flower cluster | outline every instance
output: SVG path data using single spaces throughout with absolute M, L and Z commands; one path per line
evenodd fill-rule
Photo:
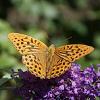
M 35 100 L 85 100 L 89 99 L 91 100 L 95 100 L 96 97 L 100 97 L 100 71 L 98 70 L 97 73 L 92 65 L 83 70 L 80 69 L 81 66 L 78 64 L 73 63 L 71 69 L 69 70 L 64 74 L 57 78 L 51 79 L 45 79 L 43 80 L 36 77 L 30 74 L 30 72 L 26 71 L 24 72 L 21 70 L 18 71 L 17 75 L 14 75 L 14 78 L 20 78 L 22 83 L 20 87 L 18 87 L 15 89 L 16 93 L 26 100 L 34 99 Z M 100 68 L 100 66 L 98 63 L 98 69 Z

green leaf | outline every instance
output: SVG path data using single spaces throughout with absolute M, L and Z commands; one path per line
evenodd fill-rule
M 100 48 L 100 33 L 97 33 L 94 38 L 94 42 L 97 47 Z
M 100 100 L 100 98 L 98 97 L 96 97 L 96 100 Z
M 70 21 L 68 21 L 68 26 L 70 29 L 75 31 L 79 34 L 85 36 L 87 33 L 87 27 L 85 25 L 78 21 L 72 20 Z
M 0 20 L 0 34 L 6 33 L 6 34 L 12 31 L 13 31 L 13 30 L 10 25 L 10 24 L 2 20 Z
M 8 55 L 7 53 L 3 52 L 0 56 L 0 69 L 5 69 L 6 68 L 13 67 L 13 64 L 14 66 L 17 62 L 15 58 Z
M 9 80 L 8 78 L 1 78 L 0 81 L 0 86 L 1 86 Z

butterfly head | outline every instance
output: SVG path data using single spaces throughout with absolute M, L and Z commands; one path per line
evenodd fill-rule
M 48 51 L 49 53 L 54 54 L 55 50 L 55 45 L 53 44 L 49 46 Z

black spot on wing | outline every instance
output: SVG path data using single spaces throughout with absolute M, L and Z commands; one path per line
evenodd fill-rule
M 34 61 L 32 60 L 34 59 L 30 59 L 30 62 Z
M 21 44 L 24 44 L 22 41 Z
M 19 43 L 18 43 L 15 45 L 19 46 Z
M 31 43 L 33 43 L 33 39 L 31 37 Z
M 35 65 L 35 68 L 37 68 L 37 65 Z
M 34 40 L 35 44 L 37 41 L 38 40 Z

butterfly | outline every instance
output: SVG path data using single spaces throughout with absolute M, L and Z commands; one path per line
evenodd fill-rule
M 36 77 L 40 77 L 42 79 L 49 79 L 53 78 L 58 77 L 63 74 L 70 68 L 72 63 L 77 60 L 93 51 L 95 49 L 91 46 L 90 46 L 82 44 L 76 44 L 64 45 L 57 48 L 56 48 L 54 44 L 53 44 L 48 47 L 42 42 L 30 36 L 24 34 L 16 33 L 10 33 L 9 32 L 8 37 L 10 40 L 14 45 L 18 51 L 22 56 L 22 60 L 23 64 L 25 64 L 31 74 L 35 75 Z

